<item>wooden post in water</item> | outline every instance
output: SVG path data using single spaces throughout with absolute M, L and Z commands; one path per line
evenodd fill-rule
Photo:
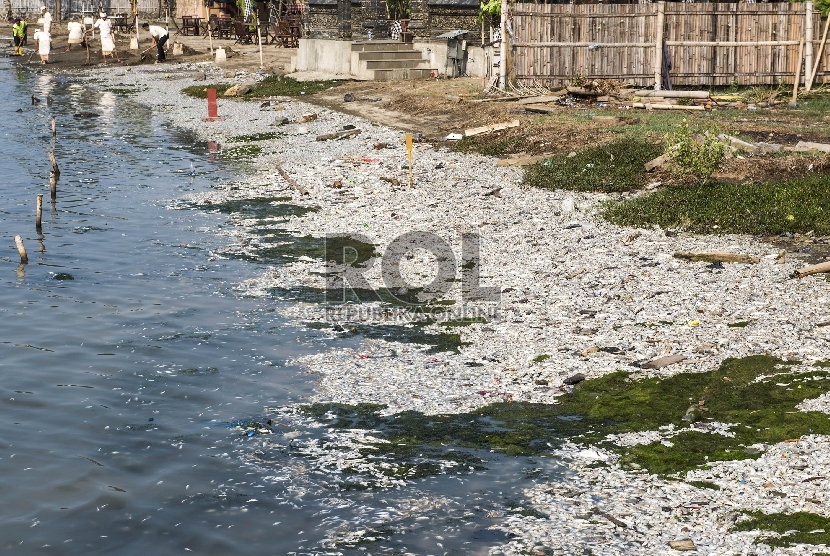
M 53 174 L 54 172 L 56 178 L 60 176 L 60 171 L 53 152 L 50 151 L 48 154 L 49 157 L 53 168 Z
M 54 171 L 50 171 L 50 179 L 49 177 L 50 187 L 51 199 L 54 201 L 56 198 L 56 194 L 57 176 Z
M 21 264 L 28 264 L 28 258 L 21 236 L 17 235 L 14 238 L 17 249 L 21 260 Z
M 42 216 L 43 198 L 43 194 L 37 194 L 36 213 L 36 230 L 40 231 L 42 227 Z
M 56 124 L 54 116 L 52 119 L 51 117 L 51 126 L 52 136 L 55 137 L 56 137 Z

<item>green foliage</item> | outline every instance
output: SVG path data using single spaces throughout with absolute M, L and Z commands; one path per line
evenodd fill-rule
M 233 85 L 229 84 L 212 84 L 207 86 L 197 85 L 186 87 L 182 90 L 182 94 L 196 98 L 203 99 L 207 99 L 207 90 L 212 88 L 216 90 L 217 97 L 221 96 Z
M 649 142 L 633 138 L 621 138 L 614 142 L 582 151 L 573 156 L 563 153 L 527 168 L 524 174 L 523 185 L 551 189 L 564 189 L 580 191 L 622 192 L 642 188 L 646 182 L 645 163 L 661 154 L 661 148 Z
M 830 193 L 826 176 L 811 176 L 782 183 L 757 185 L 752 183 L 736 184 L 713 183 L 706 186 L 680 186 L 667 188 L 621 202 L 610 202 L 605 206 L 604 217 L 614 224 L 641 227 L 660 226 L 667 229 L 683 229 L 696 233 L 735 233 L 773 235 L 784 233 L 806 233 L 812 230 L 817 235 L 830 235 Z
M 479 22 L 483 21 L 485 16 L 496 16 L 501 14 L 501 0 L 480 0 Z
M 679 128 L 666 136 L 666 155 L 672 160 L 668 166 L 671 171 L 683 176 L 692 176 L 700 179 L 704 184 L 718 168 L 726 153 L 726 145 L 718 137 L 718 130 L 713 126 L 699 134 L 690 128 L 688 122 L 684 119 Z
M 749 519 L 740 521 L 733 526 L 732 531 L 743 531 L 764 530 L 774 532 L 778 535 L 758 538 L 757 542 L 766 544 L 772 547 L 785 547 L 795 544 L 821 544 L 830 545 L 830 518 L 807 512 L 797 512 L 790 514 L 777 513 L 767 514 L 760 511 L 746 512 Z
M 821 13 L 822 17 L 827 17 L 830 13 L 830 0 L 813 0 L 814 9 L 819 10 Z M 792 2 L 801 3 L 806 0 L 790 0 Z

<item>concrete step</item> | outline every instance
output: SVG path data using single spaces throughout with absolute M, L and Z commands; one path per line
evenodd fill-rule
M 393 51 L 359 51 L 358 56 L 360 61 L 398 60 L 411 59 L 421 59 L 422 55 L 421 51 L 411 50 L 397 50 Z
M 408 59 L 402 60 L 398 59 L 392 60 L 371 60 L 365 62 L 367 70 L 388 70 L 401 69 L 413 69 L 422 67 L 429 62 L 428 61 L 420 58 L 418 59 Z
M 424 69 L 417 68 L 419 69 L 382 69 L 374 70 L 374 80 L 379 81 L 406 80 L 428 79 L 431 77 L 431 73 L 436 70 L 428 68 Z
M 389 51 L 411 51 L 414 49 L 412 43 L 403 43 L 396 41 L 383 41 L 378 41 L 356 42 L 352 43 L 351 48 L 351 52 Z

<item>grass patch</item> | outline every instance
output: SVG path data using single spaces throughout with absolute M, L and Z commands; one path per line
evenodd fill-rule
M 571 156 L 560 154 L 527 168 L 524 174 L 523 185 L 551 189 L 563 189 L 581 191 L 621 192 L 642 188 L 646 182 L 646 173 L 643 165 L 650 160 L 662 154 L 662 147 L 636 138 L 622 138 L 609 144 L 588 149 Z
M 217 97 L 221 97 L 227 90 L 233 86 L 232 84 L 212 84 L 210 85 L 199 85 L 189 86 L 182 89 L 182 94 L 195 98 L 202 99 L 207 99 L 207 90 L 211 88 L 216 90 Z
M 540 363 L 550 358 L 552 356 L 549 354 L 541 354 L 535 357 L 534 357 L 532 361 L 536 363 Z
M 736 322 L 727 324 L 728 328 L 743 328 L 749 325 L 751 321 L 740 321 Z
M 298 81 L 288 76 L 279 76 L 274 75 L 266 78 L 252 85 L 252 91 L 244 96 L 251 97 L 280 96 L 296 96 L 309 95 L 341 85 L 346 82 L 341 80 Z M 207 98 L 207 90 L 211 88 L 215 89 L 218 97 L 223 95 L 234 84 L 213 84 L 192 86 L 182 89 L 182 93 L 191 97 L 203 99 Z
M 682 229 L 696 233 L 738 233 L 758 235 L 777 235 L 783 233 L 805 233 L 812 231 L 819 235 L 830 235 L 830 189 L 825 176 L 812 176 L 777 184 L 733 184 L 715 183 L 705 186 L 680 186 L 667 188 L 653 193 L 618 203 L 611 202 L 605 205 L 604 217 L 614 224 L 639 227 L 658 225 L 663 228 Z
M 766 544 L 772 547 L 786 547 L 795 544 L 825 544 L 830 545 L 830 518 L 807 512 L 797 512 L 790 514 L 779 513 L 767 514 L 759 511 L 745 512 L 749 519 L 737 523 L 733 526 L 732 531 L 747 531 L 762 530 L 777 533 L 777 535 L 757 538 L 756 542 Z

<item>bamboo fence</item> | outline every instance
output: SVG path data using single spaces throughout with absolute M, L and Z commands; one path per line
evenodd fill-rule
M 629 80 L 635 87 L 663 86 L 661 72 L 663 40 L 666 45 L 672 66 L 670 77 L 672 85 L 688 86 L 784 84 L 792 85 L 800 63 L 812 68 L 821 43 L 823 23 L 819 12 L 813 9 L 812 3 L 658 3 L 648 4 L 538 4 L 518 3 L 511 6 L 513 37 L 513 80 L 518 84 L 564 85 L 576 78 Z M 827 68 L 830 56 L 826 48 L 821 55 L 814 84 L 826 83 L 830 74 Z M 805 40 L 805 56 L 798 60 L 799 42 Z

